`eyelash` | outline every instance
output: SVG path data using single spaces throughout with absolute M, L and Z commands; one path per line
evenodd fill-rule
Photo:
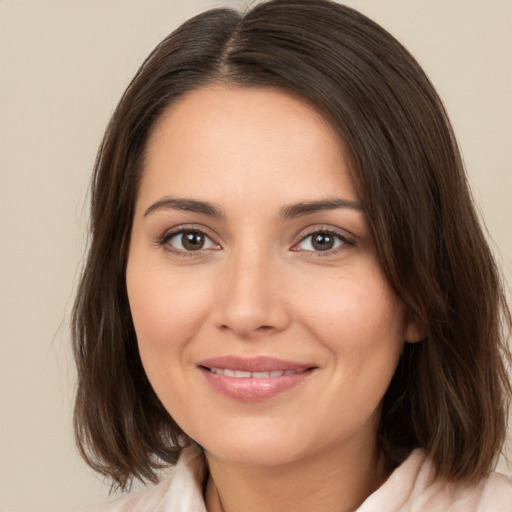
M 331 228 L 317 228 L 305 235 L 293 246 L 291 250 L 297 252 L 301 251 L 298 249 L 293 249 L 305 241 L 309 238 L 319 234 L 328 235 L 332 236 L 340 242 L 340 245 L 334 248 L 323 251 L 306 250 L 305 253 L 313 253 L 310 255 L 321 257 L 330 256 L 337 253 L 342 250 L 346 249 L 347 246 L 354 246 L 354 241 L 341 232 L 335 229 Z
M 193 227 L 180 227 L 162 234 L 164 235 L 157 240 L 158 245 L 164 247 L 164 249 L 179 256 L 187 257 L 196 256 L 207 251 L 216 250 L 219 245 L 212 241 L 212 237 L 207 234 L 204 230 Z M 208 240 L 210 244 L 214 245 L 214 247 L 201 248 L 195 251 L 191 250 L 178 249 L 172 246 L 169 242 L 174 238 L 188 233 L 191 233 L 203 236 L 205 240 Z
M 218 250 L 219 244 L 216 244 L 208 234 L 204 230 L 193 227 L 181 227 L 165 233 L 157 240 L 158 245 L 163 247 L 168 251 L 180 256 L 187 257 L 198 255 L 205 251 Z M 298 252 L 310 253 L 320 257 L 332 255 L 349 246 L 353 246 L 355 242 L 337 230 L 332 228 L 318 228 L 305 235 L 296 243 L 292 246 L 291 251 Z M 187 233 L 194 233 L 202 236 L 216 247 L 201 248 L 195 251 L 191 250 L 178 249 L 169 244 L 170 240 L 177 236 L 186 234 Z M 341 243 L 336 247 L 324 251 L 306 250 L 301 251 L 297 247 L 311 237 L 319 234 L 330 235 L 337 239 Z

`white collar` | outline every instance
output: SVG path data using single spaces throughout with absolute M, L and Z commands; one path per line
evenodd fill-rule
M 468 486 L 436 479 L 433 466 L 422 450 L 417 449 L 393 472 L 385 483 L 364 501 L 356 512 L 403 512 L 412 510 L 434 512 L 512 512 L 512 484 L 504 475 L 494 473 L 474 485 Z M 177 463 L 168 476 L 158 484 L 141 492 L 133 493 L 90 510 L 90 512 L 207 512 L 203 497 L 203 491 L 206 472 L 204 455 L 198 446 L 194 445 L 184 449 Z

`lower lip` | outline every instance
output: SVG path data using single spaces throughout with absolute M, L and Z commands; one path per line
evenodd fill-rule
M 255 378 L 251 377 L 243 378 L 231 377 L 219 374 L 215 374 L 204 368 L 200 369 L 211 387 L 216 391 L 230 398 L 246 402 L 254 402 L 266 400 L 293 388 L 304 382 L 312 373 L 313 369 L 307 370 L 299 374 L 285 375 L 267 378 Z

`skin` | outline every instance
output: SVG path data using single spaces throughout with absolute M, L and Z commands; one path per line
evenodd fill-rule
M 385 479 L 375 441 L 382 398 L 397 365 L 404 341 L 418 341 L 420 334 L 401 300 L 396 296 L 381 270 L 367 222 L 350 178 L 348 156 L 336 132 L 310 105 L 285 93 L 270 89 L 211 86 L 187 94 L 161 117 L 150 138 L 135 211 L 126 276 L 128 294 L 144 368 L 161 402 L 186 433 L 204 448 L 211 475 L 205 492 L 208 511 L 341 511 L 354 509 Z M 197 365 L 201 360 L 227 355 L 268 356 L 306 364 L 315 368 L 299 385 L 267 399 L 249 402 L 228 397 L 212 388 Z M 283 217 L 283 207 L 334 198 L 348 201 L 347 205 Z M 223 213 L 221 218 L 206 211 L 188 211 L 163 203 L 171 197 L 210 203 Z M 205 232 L 204 245 L 195 251 L 183 244 L 183 229 Z M 327 235 L 328 250 L 318 250 L 311 233 Z

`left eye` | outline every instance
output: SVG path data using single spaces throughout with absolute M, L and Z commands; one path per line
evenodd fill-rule
M 185 230 L 174 234 L 167 238 L 166 243 L 170 245 L 174 249 L 179 251 L 190 252 L 215 248 L 218 246 L 204 233 L 197 230 Z
M 335 249 L 346 243 L 346 240 L 341 235 L 329 232 L 320 231 L 311 234 L 303 238 L 296 246 L 298 250 L 308 251 L 323 252 Z

